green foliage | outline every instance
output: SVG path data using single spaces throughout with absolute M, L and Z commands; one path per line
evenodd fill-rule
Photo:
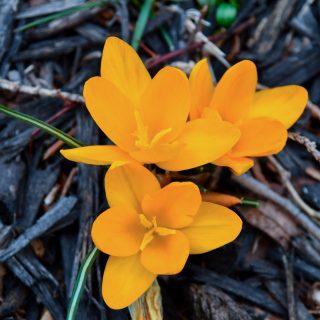
M 152 7 L 154 2 L 154 0 L 145 0 L 142 6 L 135 28 L 132 41 L 131 44 L 134 49 L 137 50 L 139 46 L 140 41 L 144 32 L 145 27 L 151 12 Z
M 18 32 L 19 32 L 47 23 L 51 21 L 62 17 L 68 15 L 72 14 L 79 11 L 90 9 L 96 7 L 101 6 L 110 1 L 106 0 L 99 0 L 97 1 L 84 3 L 84 4 L 67 9 L 60 12 L 49 15 L 48 16 L 37 19 L 18 28 L 13 31 Z

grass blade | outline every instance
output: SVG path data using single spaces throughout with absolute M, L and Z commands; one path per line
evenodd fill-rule
M 47 23 L 51 21 L 76 12 L 84 10 L 93 8 L 99 6 L 100 6 L 109 1 L 106 0 L 98 0 L 100 1 L 90 2 L 86 3 L 57 13 L 54 13 L 45 17 L 40 18 L 35 20 L 20 27 L 15 29 L 14 31 L 16 32 L 20 32 L 31 28 L 39 25 Z
M 76 139 L 67 134 L 51 125 L 43 121 L 26 114 L 23 113 L 12 109 L 2 105 L 0 105 L 0 111 L 8 116 L 22 121 L 32 126 L 36 127 L 57 138 L 62 141 L 70 147 L 73 148 L 80 147 L 84 145 Z
M 78 309 L 79 304 L 85 285 L 88 274 L 92 266 L 92 265 L 96 259 L 99 252 L 99 250 L 95 247 L 93 247 L 93 248 L 82 263 L 78 274 L 76 280 L 71 300 L 69 306 L 66 320 L 74 320 Z
M 137 50 L 145 28 L 147 22 L 150 15 L 151 9 L 154 2 L 154 0 L 145 0 L 142 6 L 142 8 L 139 15 L 134 32 L 132 42 L 131 44 L 134 49 Z

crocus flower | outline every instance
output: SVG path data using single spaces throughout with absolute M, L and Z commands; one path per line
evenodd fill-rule
M 129 161 L 141 163 L 155 163 L 163 169 L 178 171 L 195 167 L 214 161 L 230 150 L 237 141 L 240 135 L 239 130 L 230 123 L 217 118 L 213 123 L 207 119 L 197 119 L 193 121 L 187 122 L 191 105 L 189 84 L 186 75 L 181 71 L 172 67 L 166 67 L 160 70 L 152 80 L 151 77 L 136 52 L 126 42 L 114 37 L 109 37 L 106 41 L 103 52 L 101 68 L 101 77 L 94 77 L 88 80 L 85 84 L 83 93 L 88 110 L 97 124 L 115 145 L 90 146 L 61 151 L 64 156 L 70 160 L 89 164 L 102 165 L 110 164 L 116 161 Z
M 251 61 L 245 60 L 236 64 L 226 71 L 218 84 L 214 87 L 207 60 L 203 59 L 196 64 L 189 78 L 192 95 L 192 105 L 190 115 L 190 119 L 211 118 L 214 122 L 218 118 L 236 125 L 241 130 L 241 137 L 231 150 L 213 163 L 220 166 L 228 166 L 237 174 L 242 174 L 255 164 L 251 158 L 275 154 L 281 151 L 287 141 L 287 129 L 295 123 L 302 113 L 306 105 L 308 97 L 307 91 L 303 87 L 295 85 L 290 85 L 268 89 L 256 92 L 257 80 L 257 72 L 255 64 Z
M 133 163 L 120 164 L 119 162 L 112 165 L 106 174 L 105 181 L 106 195 L 110 208 L 98 216 L 92 225 L 92 239 L 97 248 L 103 252 L 110 255 L 104 271 L 102 287 L 102 295 L 107 305 L 115 309 L 120 309 L 126 307 L 142 295 L 151 285 L 158 275 L 171 275 L 180 272 L 184 266 L 189 254 L 197 254 L 204 253 L 224 245 L 234 240 L 238 235 L 242 226 L 240 218 L 231 210 L 222 206 L 207 202 L 202 202 L 198 187 L 192 182 L 173 182 L 161 189 L 158 181 L 154 175 L 143 166 Z

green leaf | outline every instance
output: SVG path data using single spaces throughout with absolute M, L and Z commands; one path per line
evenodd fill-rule
M 153 6 L 154 0 L 145 0 L 142 7 L 137 21 L 132 40 L 131 44 L 134 49 L 138 51 L 139 44 L 141 39 L 147 22 L 150 15 L 152 6 Z
M 76 12 L 104 5 L 105 3 L 110 2 L 107 0 L 97 0 L 99 1 L 85 3 L 81 5 L 70 8 L 60 12 L 49 15 L 48 16 L 37 19 L 18 28 L 13 31 L 18 32 L 20 32 L 31 28 L 40 25 L 47 23 L 51 21 L 62 17 L 68 15 L 72 14 Z
M 216 20 L 219 26 L 224 27 L 228 27 L 235 21 L 237 14 L 237 8 L 234 4 L 228 3 L 221 3 L 218 7 L 216 13 Z
M 82 263 L 79 271 L 77 276 L 73 292 L 68 309 L 67 317 L 66 320 L 74 320 L 77 312 L 80 300 L 86 283 L 87 277 L 92 266 L 97 257 L 99 250 L 95 247 L 93 247 L 93 248 L 89 253 Z
M 12 109 L 2 105 L 0 105 L 0 111 L 8 116 L 22 121 L 32 126 L 36 127 L 57 138 L 72 148 L 80 147 L 84 145 L 76 139 L 60 130 L 49 124 L 43 121 L 31 116 L 18 111 Z

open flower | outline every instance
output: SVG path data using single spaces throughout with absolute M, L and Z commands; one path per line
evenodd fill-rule
M 161 189 L 158 181 L 153 174 L 144 167 L 140 165 L 132 163 L 121 164 L 117 163 L 108 170 L 105 179 L 106 195 L 110 208 L 98 216 L 92 226 L 92 239 L 98 249 L 110 255 L 103 275 L 102 294 L 107 305 L 115 309 L 124 308 L 141 296 L 151 285 L 157 275 L 168 275 L 175 274 L 181 271 L 185 264 L 189 254 L 197 254 L 206 252 L 224 245 L 234 240 L 238 235 L 242 226 L 240 218 L 232 211 L 222 206 L 206 202 L 201 202 L 201 196 L 198 187 L 190 182 L 173 182 Z
M 197 63 L 192 72 L 189 79 L 192 93 L 192 103 L 190 115 L 191 119 L 211 119 L 215 120 L 220 118 L 237 126 L 241 132 L 241 137 L 229 152 L 213 162 L 217 165 L 230 167 L 237 174 L 242 174 L 254 165 L 254 161 L 249 157 L 259 157 L 279 153 L 285 145 L 287 138 L 287 129 L 294 124 L 302 113 L 306 105 L 308 97 L 307 91 L 303 87 L 295 85 L 289 85 L 256 92 L 257 80 L 257 72 L 255 64 L 251 61 L 245 60 L 236 64 L 227 70 L 215 88 L 214 87 L 207 60 L 204 59 Z
M 160 70 L 153 79 L 152 79 L 136 52 L 126 42 L 114 37 L 109 37 L 106 41 L 103 52 L 101 68 L 101 77 L 94 77 L 88 80 L 85 84 L 83 93 L 88 110 L 99 127 L 116 145 L 90 146 L 60 151 L 69 160 L 90 164 L 101 165 L 111 164 L 115 161 L 130 161 L 142 163 L 155 163 L 163 169 L 178 171 L 195 167 L 214 161 L 230 150 L 237 141 L 240 135 L 239 130 L 230 123 L 217 118 L 213 123 L 207 119 L 198 119 L 194 121 L 187 122 L 191 105 L 189 84 L 186 75 L 181 71 L 172 67 L 166 67 Z

